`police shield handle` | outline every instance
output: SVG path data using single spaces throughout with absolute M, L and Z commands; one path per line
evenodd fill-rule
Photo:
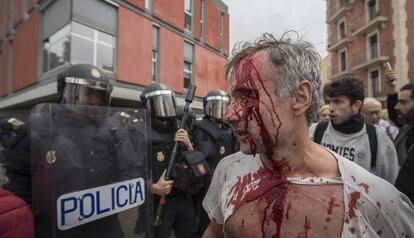
M 189 107 L 191 103 L 193 100 L 196 88 L 196 86 L 191 84 L 190 83 L 185 99 L 186 103 L 185 105 L 183 114 L 179 129 L 183 129 L 184 125 L 185 125 L 187 120 Z M 175 141 L 172 153 L 169 162 L 167 170 L 165 174 L 165 180 L 170 180 L 172 171 L 172 168 L 175 163 L 176 156 L 179 143 L 179 141 Z M 165 195 L 161 197 L 160 202 L 158 208 L 156 212 L 156 216 L 154 224 L 155 226 L 159 226 L 161 223 L 161 219 L 163 211 L 163 207 L 166 202 L 166 198 Z

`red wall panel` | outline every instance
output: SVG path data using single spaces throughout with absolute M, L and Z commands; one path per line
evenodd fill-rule
M 13 25 L 17 24 L 17 22 L 19 22 L 21 20 L 22 16 L 22 8 L 21 10 L 22 6 L 22 0 L 14 0 L 14 8 L 13 12 L 14 11 L 13 15 L 14 21 Z
M 184 0 L 153 0 L 153 15 L 170 24 L 176 27 L 181 30 L 185 29 L 184 28 Z
M 40 16 L 39 12 L 35 12 L 33 15 L 18 28 L 14 35 L 13 46 L 13 73 L 12 90 L 16 91 L 36 83 L 37 81 L 38 50 L 39 42 L 37 37 L 33 37 L 40 34 L 39 30 L 40 22 Z
M 127 1 L 141 9 L 145 10 L 145 0 L 129 0 Z
M 194 37 L 198 39 L 200 39 L 201 35 L 201 29 L 200 25 L 201 15 L 201 0 L 193 0 L 194 2 L 194 13 L 193 17 L 194 31 Z
M 0 96 L 6 96 L 8 93 L 7 87 L 8 75 L 8 44 L 3 42 L 0 48 L 1 52 L 0 57 L 1 57 L 0 61 L 1 63 L 0 68 L 1 66 L 0 71 L 1 75 L 0 76 Z
M 27 0 L 27 10 L 28 12 L 33 8 L 35 4 L 35 0 Z
M 230 25 L 230 21 L 229 23 L 230 18 L 228 13 L 225 13 L 224 16 L 224 48 L 224 53 L 227 55 L 229 55 L 229 37 Z
M 195 67 L 195 83 L 197 86 L 196 96 L 204 97 L 209 91 L 216 89 L 222 89 L 226 91 L 230 88 L 229 87 L 225 79 L 225 69 L 226 59 L 210 51 L 203 47 L 197 45 L 195 48 L 195 60 L 196 58 Z
M 171 87 L 174 91 L 179 92 L 183 92 L 183 88 L 184 84 L 183 80 L 184 56 L 184 42 L 182 37 L 171 31 L 163 27 L 160 27 L 160 79 L 161 83 L 165 84 Z
M 118 29 L 117 76 L 118 80 L 141 85 L 148 85 L 151 80 L 151 55 L 152 47 L 151 49 L 152 39 L 152 23 L 145 18 L 121 6 L 118 8 Z
M 210 46 L 220 51 L 220 9 L 214 4 L 212 0 L 206 0 L 205 3 L 205 42 Z

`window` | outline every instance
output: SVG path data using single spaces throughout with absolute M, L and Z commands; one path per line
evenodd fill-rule
M 66 63 L 70 63 L 70 46 L 71 48 L 70 41 L 70 26 L 69 24 L 64 27 L 52 35 L 44 41 L 43 52 L 43 72 L 46 72 L 59 66 Z
M 346 51 L 342 51 L 341 53 L 340 51 L 340 70 L 341 72 L 346 71 L 347 67 L 347 61 L 346 63 L 347 58 L 346 55 Z
M 201 12 L 200 21 L 201 37 L 201 39 L 203 39 L 205 34 L 204 22 L 205 20 L 205 11 L 204 13 L 205 5 L 205 0 L 201 0 L 201 7 L 200 14 Z
M 341 20 L 343 21 L 338 22 L 338 40 L 340 40 L 346 37 L 346 31 L 345 24 L 345 20 Z
M 184 8 L 185 15 L 185 19 L 184 25 L 186 30 L 191 31 L 192 31 L 192 19 L 193 13 L 192 15 L 193 9 L 193 0 L 185 0 L 185 10 Z
M 224 49 L 224 14 L 225 13 L 221 12 L 220 17 L 220 42 L 221 48 L 220 48 L 222 52 Z
M 373 20 L 377 15 L 377 5 L 376 0 L 368 0 L 367 4 L 368 12 L 368 17 L 369 21 Z
M 370 78 L 372 89 L 372 95 L 373 97 L 377 97 L 380 96 L 380 86 L 379 71 L 377 70 L 375 70 L 370 72 Z
M 154 82 L 159 80 L 159 63 L 158 65 L 159 59 L 159 27 L 155 26 L 153 26 L 152 31 L 152 81 L 154 81 Z
M 42 23 L 43 53 L 43 63 L 42 68 L 43 72 L 47 72 L 63 64 L 68 63 L 74 64 L 81 63 L 88 63 L 107 71 L 114 71 L 115 59 L 115 43 L 117 11 L 116 7 L 103 1 L 97 0 L 75 0 L 71 1 L 63 0 L 55 0 L 47 7 L 43 13 Z M 98 12 L 101 14 L 96 14 L 92 18 L 89 12 Z M 72 8 L 72 12 L 67 10 Z
M 152 0 L 145 0 L 145 7 L 146 11 L 151 12 L 152 12 Z
M 81 63 L 88 63 L 107 71 L 114 71 L 114 62 L 115 40 L 114 36 L 108 34 L 75 22 L 70 23 L 52 35 L 44 41 L 43 62 L 43 72 L 46 72 L 66 63 L 70 63 L 74 64 Z
M 193 56 L 194 46 L 191 44 L 185 41 L 184 44 L 184 88 L 187 89 L 192 82 L 193 74 Z
M 368 40 L 369 50 L 369 59 L 372 59 L 378 57 L 379 54 L 378 49 L 378 34 L 374 34 L 374 35 L 369 36 Z
M 114 71 L 114 58 L 115 38 L 108 34 L 75 22 L 72 22 L 71 45 L 71 63 L 75 64 L 80 63 L 88 63 L 107 71 Z

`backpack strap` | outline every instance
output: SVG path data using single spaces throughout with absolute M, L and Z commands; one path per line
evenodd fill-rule
M 370 148 L 371 154 L 371 168 L 375 168 L 376 167 L 377 151 L 377 137 L 376 130 L 375 126 L 374 126 L 370 124 L 366 124 L 366 130 L 368 135 Z
M 326 122 L 321 122 L 317 124 L 315 129 L 313 141 L 319 144 L 320 144 L 322 140 L 324 133 L 326 130 L 329 123 L 329 121 L 324 121 Z

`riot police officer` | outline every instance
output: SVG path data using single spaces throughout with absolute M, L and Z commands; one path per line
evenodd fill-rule
M 192 135 L 195 149 L 203 153 L 206 157 L 210 167 L 214 170 L 220 160 L 226 156 L 236 152 L 239 150 L 237 140 L 231 127 L 223 121 L 224 114 L 230 102 L 230 98 L 228 94 L 222 90 L 218 89 L 210 92 L 203 98 L 203 105 L 205 116 L 202 120 L 195 124 L 193 128 Z M 209 223 L 209 219 L 203 208 L 201 203 L 206 193 L 212 177 L 208 177 L 205 182 L 206 186 L 197 194 L 197 207 L 199 220 L 200 234 L 201 235 L 207 227 Z
M 176 237 L 195 237 L 197 228 L 195 204 L 192 195 L 200 189 L 203 185 L 202 175 L 209 171 L 193 172 L 194 164 L 204 164 L 207 171 L 206 163 L 203 156 L 200 152 L 193 151 L 193 147 L 189 137 L 187 131 L 183 129 L 177 129 L 176 110 L 177 109 L 174 92 L 168 86 L 158 83 L 153 83 L 145 88 L 142 92 L 140 99 L 143 106 L 150 112 L 151 116 L 152 129 L 151 136 L 151 151 L 153 178 L 152 192 L 154 195 L 154 202 L 155 206 L 152 212 L 155 216 L 161 196 L 166 195 L 166 204 L 163 205 L 162 214 L 158 214 L 161 223 L 155 227 L 155 231 L 156 237 L 169 237 L 173 229 Z M 172 174 L 172 180 L 166 181 L 164 177 L 169 161 L 175 140 L 181 142 Z
M 33 159 L 28 169 L 32 171 L 32 178 L 33 194 L 31 195 L 35 217 L 37 237 L 124 237 L 117 215 L 111 215 L 64 230 L 58 228 L 57 222 L 54 218 L 59 210 L 56 205 L 59 197 L 69 193 L 102 186 L 137 177 L 142 166 L 140 155 L 136 153 L 138 147 L 131 143 L 129 130 L 116 115 L 110 112 L 110 97 L 112 90 L 112 85 L 106 74 L 99 69 L 89 64 L 78 64 L 69 67 L 57 76 L 58 104 L 41 104 L 32 109 L 29 134 L 20 144 L 29 149 L 24 152 L 27 160 Z M 19 155 L 20 151 L 15 151 L 14 155 Z M 79 222 L 85 218 L 79 217 Z M 94 198 L 97 202 L 100 198 Z

